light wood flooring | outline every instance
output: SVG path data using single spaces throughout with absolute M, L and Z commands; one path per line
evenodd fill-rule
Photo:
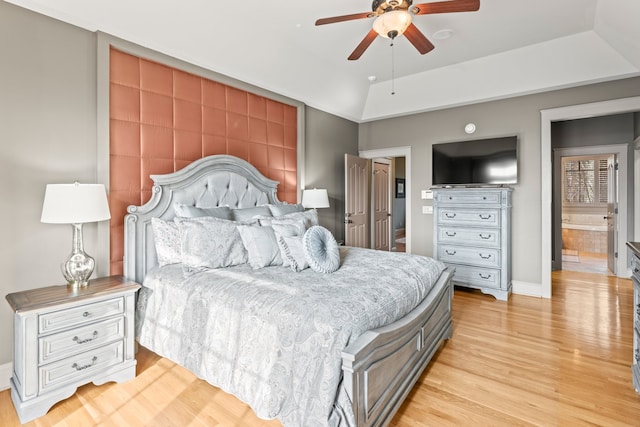
M 633 297 L 631 281 L 602 275 L 561 271 L 553 273 L 553 296 L 551 300 L 514 295 L 506 303 L 475 291 L 456 290 L 453 304 L 454 334 L 439 352 L 391 423 L 396 426 L 640 426 L 640 397 L 634 390 L 631 382 Z M 258 420 L 248 407 L 238 400 L 194 377 L 192 373 L 142 348 L 138 354 L 138 378 L 123 384 L 90 385 L 82 386 L 74 396 L 54 406 L 47 415 L 25 425 L 39 426 L 279 426 L 279 422 Z M 19 426 L 8 390 L 0 393 L 0 425 L 6 427 Z

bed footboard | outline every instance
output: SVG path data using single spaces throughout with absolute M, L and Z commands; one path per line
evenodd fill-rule
M 344 377 L 344 385 L 351 400 L 357 426 L 383 426 L 388 424 L 432 358 L 443 340 L 450 338 L 452 333 L 451 303 L 453 295 L 453 287 L 451 281 L 453 270 L 447 269 L 442 274 L 429 296 L 413 311 L 398 321 L 384 327 L 366 332 L 342 352 L 342 366 Z

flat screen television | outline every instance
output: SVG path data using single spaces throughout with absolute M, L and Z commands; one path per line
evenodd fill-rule
M 475 186 L 517 184 L 517 136 L 507 136 L 505 137 L 432 144 L 432 185 L 437 186 L 452 186 L 456 185 Z

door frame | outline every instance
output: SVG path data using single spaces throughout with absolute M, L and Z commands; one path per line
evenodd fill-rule
M 562 180 L 561 173 L 561 157 L 569 157 L 611 154 L 617 156 L 618 168 L 618 182 L 628 183 L 628 144 L 612 144 L 610 145 L 587 146 L 568 148 L 559 148 L 554 150 L 553 192 L 554 208 L 553 216 L 556 227 L 554 231 L 553 239 L 556 246 L 555 256 L 560 259 L 555 260 L 555 267 L 561 267 L 562 234 L 561 223 L 562 206 L 561 191 Z M 622 276 L 622 273 L 626 273 L 627 267 L 626 249 L 628 221 L 628 206 L 627 191 L 621 192 L 618 187 L 618 204 L 617 229 L 616 233 L 618 237 L 616 247 L 612 249 L 619 254 L 616 263 L 616 276 Z M 620 240 L 620 236 L 625 237 Z
M 405 186 L 405 197 L 406 211 L 405 218 L 406 240 L 406 252 L 411 254 L 411 247 L 412 238 L 411 234 L 412 226 L 412 209 L 411 162 L 411 146 L 403 146 L 401 147 L 394 147 L 381 149 L 363 150 L 359 151 L 359 157 L 370 159 L 385 157 L 405 157 L 405 173 L 406 177 Z
M 555 121 L 578 119 L 614 114 L 640 111 L 640 96 L 607 101 L 576 105 L 545 110 L 541 110 L 541 249 L 541 297 L 550 299 L 552 294 L 551 277 L 551 253 L 552 237 L 551 232 L 552 204 L 552 166 L 551 137 L 551 123 Z M 628 271 L 627 256 L 627 250 L 619 255 L 619 262 L 625 259 L 624 271 Z M 622 238 L 626 240 L 628 236 L 620 234 Z M 622 270 L 618 270 L 618 274 L 622 275 Z

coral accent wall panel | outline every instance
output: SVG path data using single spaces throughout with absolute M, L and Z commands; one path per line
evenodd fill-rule
M 297 199 L 297 107 L 226 85 L 111 48 L 110 55 L 110 156 L 111 262 L 110 269 L 112 274 L 121 274 L 123 270 L 124 218 L 127 206 L 144 204 L 150 198 L 152 187 L 151 174 L 173 173 L 199 158 L 214 154 L 230 154 L 247 160 L 266 176 L 279 182 L 278 197 L 281 201 L 295 203 Z

